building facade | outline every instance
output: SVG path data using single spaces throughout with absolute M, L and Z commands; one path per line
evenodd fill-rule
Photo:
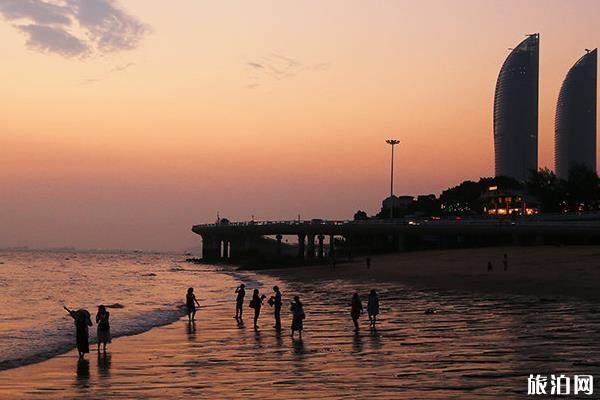
M 558 177 L 564 179 L 568 179 L 570 167 L 579 164 L 585 165 L 591 169 L 596 171 L 597 83 L 597 49 L 589 51 L 578 60 L 568 72 L 562 84 L 558 99 L 555 120 L 555 170 Z
M 539 76 L 539 34 L 531 34 L 512 50 L 502 66 L 497 80 L 494 101 L 494 136 L 495 170 L 496 176 L 506 176 L 521 180 L 527 179 L 532 171 L 537 170 L 538 156 L 538 98 Z

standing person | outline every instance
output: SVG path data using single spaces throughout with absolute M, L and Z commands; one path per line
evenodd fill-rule
M 83 359 L 85 353 L 89 353 L 89 334 L 88 327 L 92 325 L 91 317 L 89 312 L 84 309 L 73 311 L 64 306 L 64 308 L 74 320 L 74 322 L 76 329 L 76 343 L 80 359 Z
M 103 305 L 98 306 L 98 311 L 96 315 L 97 331 L 97 341 L 98 339 L 97 347 L 97 351 L 100 352 L 100 345 L 103 344 L 103 351 L 106 352 L 106 348 L 107 344 L 111 342 L 110 328 L 109 321 L 110 313 L 105 309 L 107 308 Z
M 373 329 L 375 328 L 377 315 L 379 314 L 379 300 L 378 295 L 375 289 L 372 289 L 368 297 L 368 301 L 367 310 L 370 324 Z
M 282 295 L 278 286 L 273 286 L 273 290 L 275 294 L 268 301 L 269 305 L 274 306 L 274 315 L 275 323 L 274 327 L 279 333 L 281 330 L 281 313 L 282 299 Z
M 370 269 L 371 265 L 371 261 L 370 257 L 367 257 L 366 260 L 366 265 L 367 269 Z
M 305 318 L 305 314 L 303 309 L 303 305 L 300 300 L 298 296 L 294 296 L 294 300 L 291 304 L 290 309 L 292 313 L 292 320 L 291 333 L 292 339 L 294 336 L 294 332 L 297 331 L 299 332 L 299 338 L 302 338 L 303 325 L 303 321 Z
M 492 271 L 493 269 L 491 261 L 488 261 L 487 268 L 488 271 Z
M 504 271 L 507 271 L 508 269 L 508 257 L 506 253 L 504 253 L 503 257 L 503 261 Z
M 242 320 L 243 306 L 245 294 L 245 284 L 242 283 L 237 289 L 236 287 L 235 293 L 237 294 L 236 303 L 236 314 L 234 318 Z
M 355 331 L 359 331 L 359 326 L 358 321 L 363 311 L 363 308 L 362 303 L 359 296 L 357 292 L 355 292 L 352 298 L 351 305 L 351 316 L 355 327 Z
M 254 329 L 258 328 L 257 322 L 260 315 L 260 313 L 263 301 L 266 297 L 265 295 L 259 296 L 259 290 L 254 288 L 252 300 L 250 301 L 249 306 L 254 309 Z
M 188 313 L 188 316 L 189 322 L 193 322 L 195 320 L 196 308 L 196 304 L 199 308 L 200 305 L 194 293 L 194 289 L 191 287 L 187 289 L 186 300 L 186 305 Z

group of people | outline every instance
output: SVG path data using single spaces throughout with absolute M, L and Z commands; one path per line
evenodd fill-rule
M 303 327 L 303 321 L 305 318 L 304 308 L 299 296 L 294 296 L 293 301 L 289 303 L 292 316 L 291 335 L 294 336 L 296 331 L 301 338 Z M 281 321 L 282 295 L 278 286 L 273 286 L 273 295 L 268 299 L 267 304 L 273 308 L 274 322 L 274 327 L 279 333 L 282 329 Z M 253 316 L 254 329 L 258 329 L 258 321 L 264 301 L 267 295 L 260 295 L 258 288 L 253 290 L 252 298 L 247 305 L 254 310 L 254 318 Z M 236 297 L 236 307 L 234 319 L 242 321 L 245 293 L 245 284 L 242 283 L 235 291 Z
M 85 309 L 71 310 L 65 306 L 63 307 L 69 314 L 73 318 L 76 329 L 76 343 L 80 359 L 83 358 L 86 353 L 89 353 L 89 327 L 93 325 L 90 313 Z M 104 305 L 100 305 L 96 314 L 97 332 L 97 349 L 98 353 L 102 344 L 103 350 L 105 353 L 107 344 L 111 342 L 110 326 L 109 321 L 110 314 Z
M 291 335 L 293 338 L 296 331 L 302 337 L 303 326 L 303 322 L 306 317 L 303 304 L 300 300 L 299 296 L 294 296 L 293 300 L 290 304 L 290 310 L 292 314 Z M 267 304 L 273 308 L 274 323 L 274 327 L 279 333 L 282 329 L 281 320 L 282 294 L 278 286 L 273 286 L 273 295 L 267 300 Z M 379 313 L 379 298 L 375 289 L 372 289 L 368 295 L 367 312 L 371 329 L 375 329 L 376 324 Z M 249 308 L 254 309 L 253 324 L 255 329 L 259 329 L 258 320 L 267 295 L 261 294 L 257 288 L 253 290 L 252 298 L 248 304 Z M 351 310 L 350 313 L 356 332 L 359 330 L 359 320 L 364 311 L 362 303 L 358 292 L 354 292 L 350 305 Z M 242 321 L 246 291 L 246 287 L 243 283 L 235 289 L 236 299 L 235 315 L 234 318 L 239 321 Z M 196 311 L 196 307 L 199 304 L 194 294 L 194 289 L 189 287 L 186 297 L 186 303 L 189 321 L 193 323 Z
M 72 310 L 65 306 L 64 308 L 74 320 L 76 331 L 76 343 L 80 359 L 89 351 L 89 328 L 93 325 L 90 314 L 86 309 Z M 96 314 L 97 334 L 97 352 L 102 346 L 105 353 L 107 344 L 111 342 L 110 325 L 109 320 L 110 314 L 104 305 L 100 305 Z M 297 294 L 290 303 L 290 310 L 292 315 L 291 330 L 292 337 L 298 332 L 299 337 L 302 338 L 303 322 L 306 317 L 304 306 Z M 272 286 L 273 294 L 267 301 L 268 305 L 273 308 L 274 327 L 279 333 L 282 329 L 281 320 L 282 294 L 278 286 Z M 259 329 L 258 322 L 263 305 L 267 296 L 260 293 L 258 289 L 254 289 L 251 300 L 248 305 L 254 312 L 253 319 L 254 329 Z M 371 328 L 374 330 L 379 312 L 379 300 L 377 292 L 373 288 L 368 295 L 367 311 Z M 355 291 L 350 304 L 350 314 L 356 331 L 359 331 L 359 320 L 364 311 L 359 294 Z M 197 309 L 200 305 L 194 293 L 194 289 L 189 287 L 186 294 L 186 305 L 189 323 L 194 322 Z M 236 299 L 235 319 L 242 322 L 245 294 L 245 283 L 235 289 Z

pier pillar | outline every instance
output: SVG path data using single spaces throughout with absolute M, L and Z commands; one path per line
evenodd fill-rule
M 220 241 L 214 237 L 209 235 L 205 235 L 201 237 L 203 242 L 202 258 L 206 260 L 214 260 L 220 258 Z
M 231 259 L 238 255 L 237 254 L 239 248 L 239 244 L 237 239 L 232 239 L 229 243 L 229 258 Z
M 324 258 L 324 235 L 320 234 L 317 238 L 318 238 L 318 258 L 320 259 Z
M 310 233 L 307 237 L 308 241 L 307 246 L 307 258 L 312 259 L 315 257 L 315 235 Z
M 277 234 L 276 236 L 277 244 L 277 256 L 280 257 L 282 256 L 282 240 L 283 236 L 281 234 Z
M 230 242 L 227 240 L 223 240 L 223 245 L 222 258 L 224 259 L 228 259 L 229 257 L 229 248 Z
M 306 235 L 304 234 L 299 234 L 298 237 L 298 257 L 304 259 L 305 253 L 305 239 Z
M 335 255 L 335 237 L 334 235 L 330 235 L 329 238 L 329 257 L 334 257 Z

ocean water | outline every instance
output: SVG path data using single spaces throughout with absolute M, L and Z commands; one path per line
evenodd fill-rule
M 186 311 L 182 307 L 187 286 L 194 286 L 198 299 L 206 298 L 228 284 L 234 285 L 234 279 L 225 274 L 215 274 L 216 267 L 204 267 L 184 262 L 185 256 L 154 254 L 132 253 L 106 254 L 101 253 L 43 252 L 39 251 L 0 252 L 0 371 L 43 360 L 72 349 L 74 345 L 74 323 L 63 308 L 63 304 L 72 309 L 87 308 L 94 320 L 98 305 L 105 304 L 111 313 L 111 332 L 114 337 L 136 334 L 178 320 Z M 95 324 L 90 330 L 90 340 L 95 341 Z
M 0 393 L 10 394 L 10 398 L 266 398 L 270 397 L 335 399 L 342 398 L 431 399 L 527 398 L 527 377 L 532 374 L 594 375 L 596 396 L 600 374 L 600 314 L 596 303 L 559 298 L 548 299 L 525 296 L 490 295 L 445 291 L 394 284 L 352 283 L 343 279 L 343 265 L 322 282 L 288 282 L 266 275 L 236 272 L 212 266 L 188 265 L 175 256 L 130 254 L 0 253 L 0 302 L 0 356 L 3 368 L 43 359 L 73 347 L 73 324 L 62 310 L 62 303 L 92 309 L 97 303 L 122 304 L 123 308 L 111 309 L 113 331 L 118 335 L 137 333 L 163 324 L 153 332 L 122 339 L 128 350 L 112 351 L 106 356 L 93 354 L 83 363 L 69 359 L 69 369 L 26 382 L 27 368 L 0 372 Z M 249 288 L 259 288 L 267 293 L 272 284 L 280 285 L 286 303 L 293 294 L 301 294 L 307 315 L 303 340 L 291 340 L 288 329 L 279 335 L 274 332 L 269 307 L 265 307 L 258 332 L 251 329 L 251 310 L 245 306 L 245 325 L 232 319 L 235 297 L 233 289 L 243 280 Z M 364 318 L 360 334 L 353 334 L 348 305 L 354 289 L 365 295 L 374 286 L 380 294 L 381 314 L 378 330 L 370 330 Z M 180 307 L 187 287 L 194 285 L 202 306 L 195 326 L 188 325 Z M 289 327 L 290 313 L 285 306 L 282 315 L 284 327 Z M 430 308 L 437 310 L 434 314 L 424 314 Z M 591 398 L 572 395 L 567 398 Z

